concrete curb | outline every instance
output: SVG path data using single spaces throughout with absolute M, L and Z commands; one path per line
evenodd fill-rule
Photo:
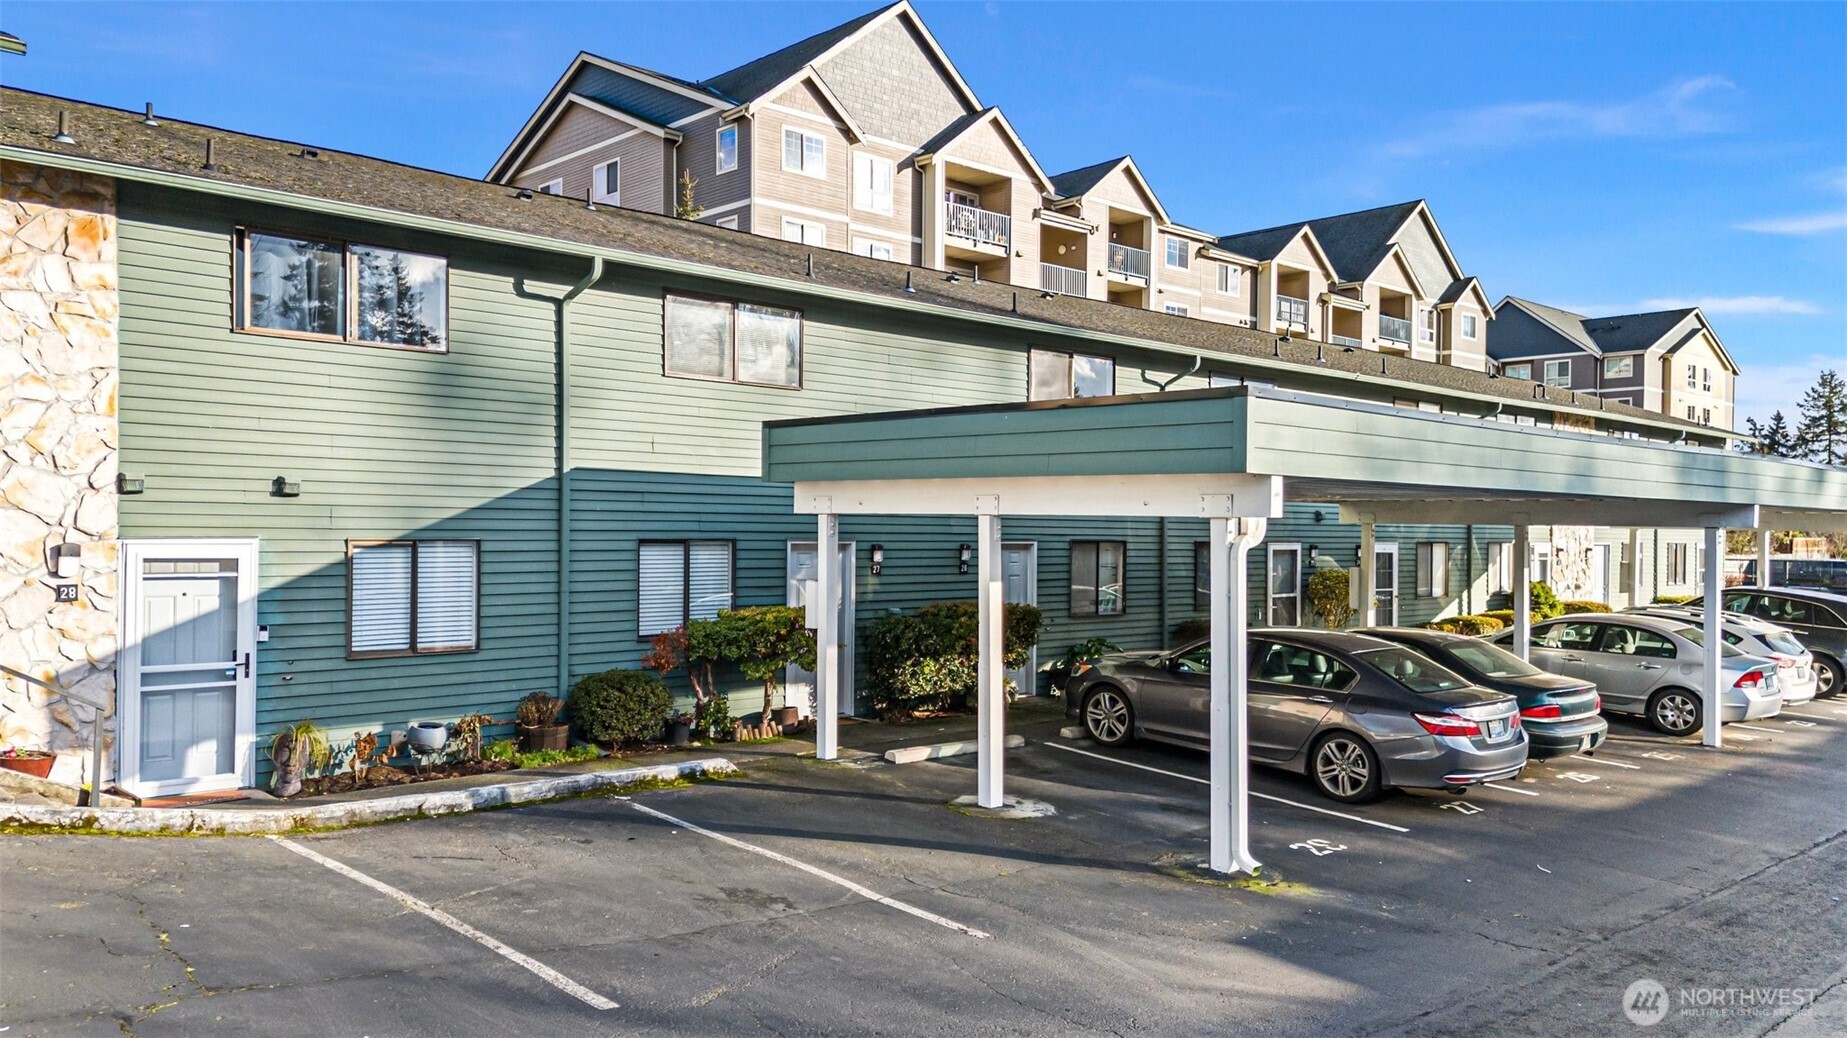
M 979 748 L 978 741 L 967 741 L 903 747 L 886 751 L 885 759 L 893 763 L 902 764 L 919 762 L 924 760 L 976 753 Z M 1006 735 L 1005 748 L 1018 748 L 1026 745 L 1023 735 Z
M 729 759 L 714 757 L 664 765 L 592 772 L 420 794 L 308 806 L 302 808 L 189 810 L 185 809 L 91 808 L 33 805 L 0 805 L 0 828 L 21 827 L 89 833 L 170 836 L 193 835 L 255 835 L 332 828 L 421 817 L 466 813 L 481 809 L 554 799 L 599 790 L 649 782 L 732 775 L 739 771 Z

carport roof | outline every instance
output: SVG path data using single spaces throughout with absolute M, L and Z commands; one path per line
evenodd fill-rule
M 1349 521 L 1541 523 L 1847 530 L 1847 470 L 1729 451 L 1439 414 L 1254 386 L 1183 392 L 804 419 L 764 423 L 763 475 L 769 481 L 797 484 L 797 509 L 809 494 L 863 502 L 857 511 L 875 511 L 881 487 L 937 480 L 948 494 L 1093 479 L 1101 492 L 1111 478 L 1184 477 L 1185 487 L 1205 487 L 1223 477 L 1225 494 L 1252 492 L 1246 477 L 1282 477 L 1290 500 L 1339 503 Z M 1239 506 L 1235 515 L 1269 514 Z

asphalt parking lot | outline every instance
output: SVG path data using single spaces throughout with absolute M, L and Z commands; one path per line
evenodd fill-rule
M 1055 817 L 1012 821 L 970 817 L 943 806 L 974 787 L 973 757 L 904 765 L 828 765 L 780 754 L 740 760 L 746 775 L 720 783 L 292 838 L 130 839 L 13 836 L 0 843 L 0 1025 L 12 1035 L 940 1035 L 1150 1034 L 1840 1035 L 1847 1027 L 1847 869 L 1847 704 L 1823 702 L 1728 730 L 1722 753 L 1662 738 L 1620 719 L 1599 756 L 1535 764 L 1518 780 L 1466 796 L 1412 792 L 1354 809 L 1319 799 L 1301 778 L 1256 770 L 1252 849 L 1282 888 L 1227 888 L 1171 876 L 1206 852 L 1203 754 L 1142 744 L 1111 750 L 1060 738 L 1057 703 L 1017 706 L 1013 726 L 1028 742 L 1009 754 L 1009 792 L 1054 804 Z M 1668 1013 L 1645 1031 L 1624 1015 L 1624 991 L 1643 978 L 1663 985 Z

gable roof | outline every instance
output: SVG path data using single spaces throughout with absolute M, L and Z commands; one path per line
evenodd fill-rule
M 1163 205 L 1130 156 L 1126 155 L 1060 174 L 1051 178 L 1052 189 L 1063 199 L 1074 199 L 1082 197 L 1115 172 L 1122 169 L 1149 201 L 1159 222 L 1165 224 L 1172 223 Z
M 749 103 L 776 92 L 810 66 L 820 64 L 863 34 L 892 18 L 906 17 L 947 74 L 953 88 L 971 109 L 981 109 L 980 102 L 907 0 L 898 1 L 813 35 L 700 82 L 698 86 L 724 96 L 737 104 Z
M 1404 249 L 1397 242 L 1392 242 L 1380 255 L 1377 262 L 1355 281 L 1360 281 L 1373 277 L 1386 263 L 1395 261 L 1401 271 L 1405 274 L 1409 286 L 1416 297 L 1429 298 L 1430 294 L 1418 276 Z
M 1018 152 L 1042 192 L 1052 191 L 1052 183 L 1003 113 L 995 106 L 958 118 L 921 147 L 913 160 L 920 166 L 928 165 L 936 155 L 978 127 L 991 122 Z
M 1308 221 L 1343 282 L 1362 281 L 1377 269 L 1394 246 L 1393 235 L 1414 214 L 1421 201 L 1411 201 L 1353 213 L 1315 219 Z
M 1466 295 L 1473 293 L 1479 301 L 1487 319 L 1493 321 L 1497 316 L 1493 305 L 1481 285 L 1479 279 L 1473 276 L 1468 276 L 1451 284 L 1442 294 L 1437 301 L 1439 306 L 1450 306 L 1458 302 Z
M 1050 298 L 994 282 L 950 281 L 939 271 L 878 260 L 621 207 L 587 208 L 580 200 L 518 191 L 509 187 L 327 148 L 306 157 L 300 143 L 228 131 L 164 116 L 155 128 L 141 124 L 142 111 L 127 111 L 0 86 L 0 159 L 81 171 L 205 197 L 411 229 L 418 233 L 542 253 L 562 262 L 601 258 L 663 283 L 719 283 L 890 311 L 910 320 L 961 322 L 1079 340 L 1107 348 L 1155 351 L 1216 360 L 1235 371 L 1286 373 L 1306 385 L 1365 383 L 1383 395 L 1403 391 L 1604 418 L 1636 427 L 1718 438 L 1723 433 L 1629 406 L 1579 399 L 1568 391 L 1501 379 L 1464 368 L 1363 352 L 1325 351 L 1304 337 L 1286 344 L 1259 330 L 1185 318 L 1073 296 Z M 68 113 L 75 144 L 53 142 L 60 113 Z M 215 170 L 201 168 L 207 141 L 215 142 Z
M 774 99 L 783 96 L 788 89 L 805 82 L 813 87 L 820 96 L 822 103 L 835 114 L 852 142 L 857 143 L 864 140 L 866 135 L 845 105 L 840 100 L 816 69 L 807 65 L 773 90 L 740 107 L 745 114 L 754 114 L 760 106 L 773 103 Z M 735 114 L 739 109 L 733 109 L 727 116 Z
M 1583 319 L 1585 331 L 1604 352 L 1614 353 L 1643 351 L 1652 348 L 1690 316 L 1697 312 L 1696 308 L 1689 307 L 1655 312 L 1588 318 Z
M 1511 327 L 1497 326 L 1497 332 L 1489 339 L 1489 353 L 1498 360 L 1578 350 L 1594 356 L 1602 356 L 1602 350 L 1585 330 L 1583 315 L 1508 295 L 1494 308 L 1497 316 L 1503 308 L 1511 307 L 1527 316 L 1548 334 L 1541 337 L 1520 334 Z
M 1312 227 L 1306 224 L 1296 224 L 1219 238 L 1216 243 L 1216 248 L 1240 257 L 1246 257 L 1262 262 L 1273 261 L 1299 238 L 1305 240 L 1330 280 L 1336 280 L 1335 269 Z
M 627 117 L 667 128 L 691 116 L 723 106 L 723 99 L 685 81 L 585 52 L 579 52 L 487 172 L 487 180 L 503 181 L 512 175 L 521 160 L 535 147 L 571 97 L 591 100 Z

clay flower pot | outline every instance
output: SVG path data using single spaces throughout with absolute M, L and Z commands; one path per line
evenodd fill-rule
M 30 750 L 14 750 L 0 756 L 0 767 L 40 778 L 48 778 L 56 759 L 55 755 L 46 751 Z

